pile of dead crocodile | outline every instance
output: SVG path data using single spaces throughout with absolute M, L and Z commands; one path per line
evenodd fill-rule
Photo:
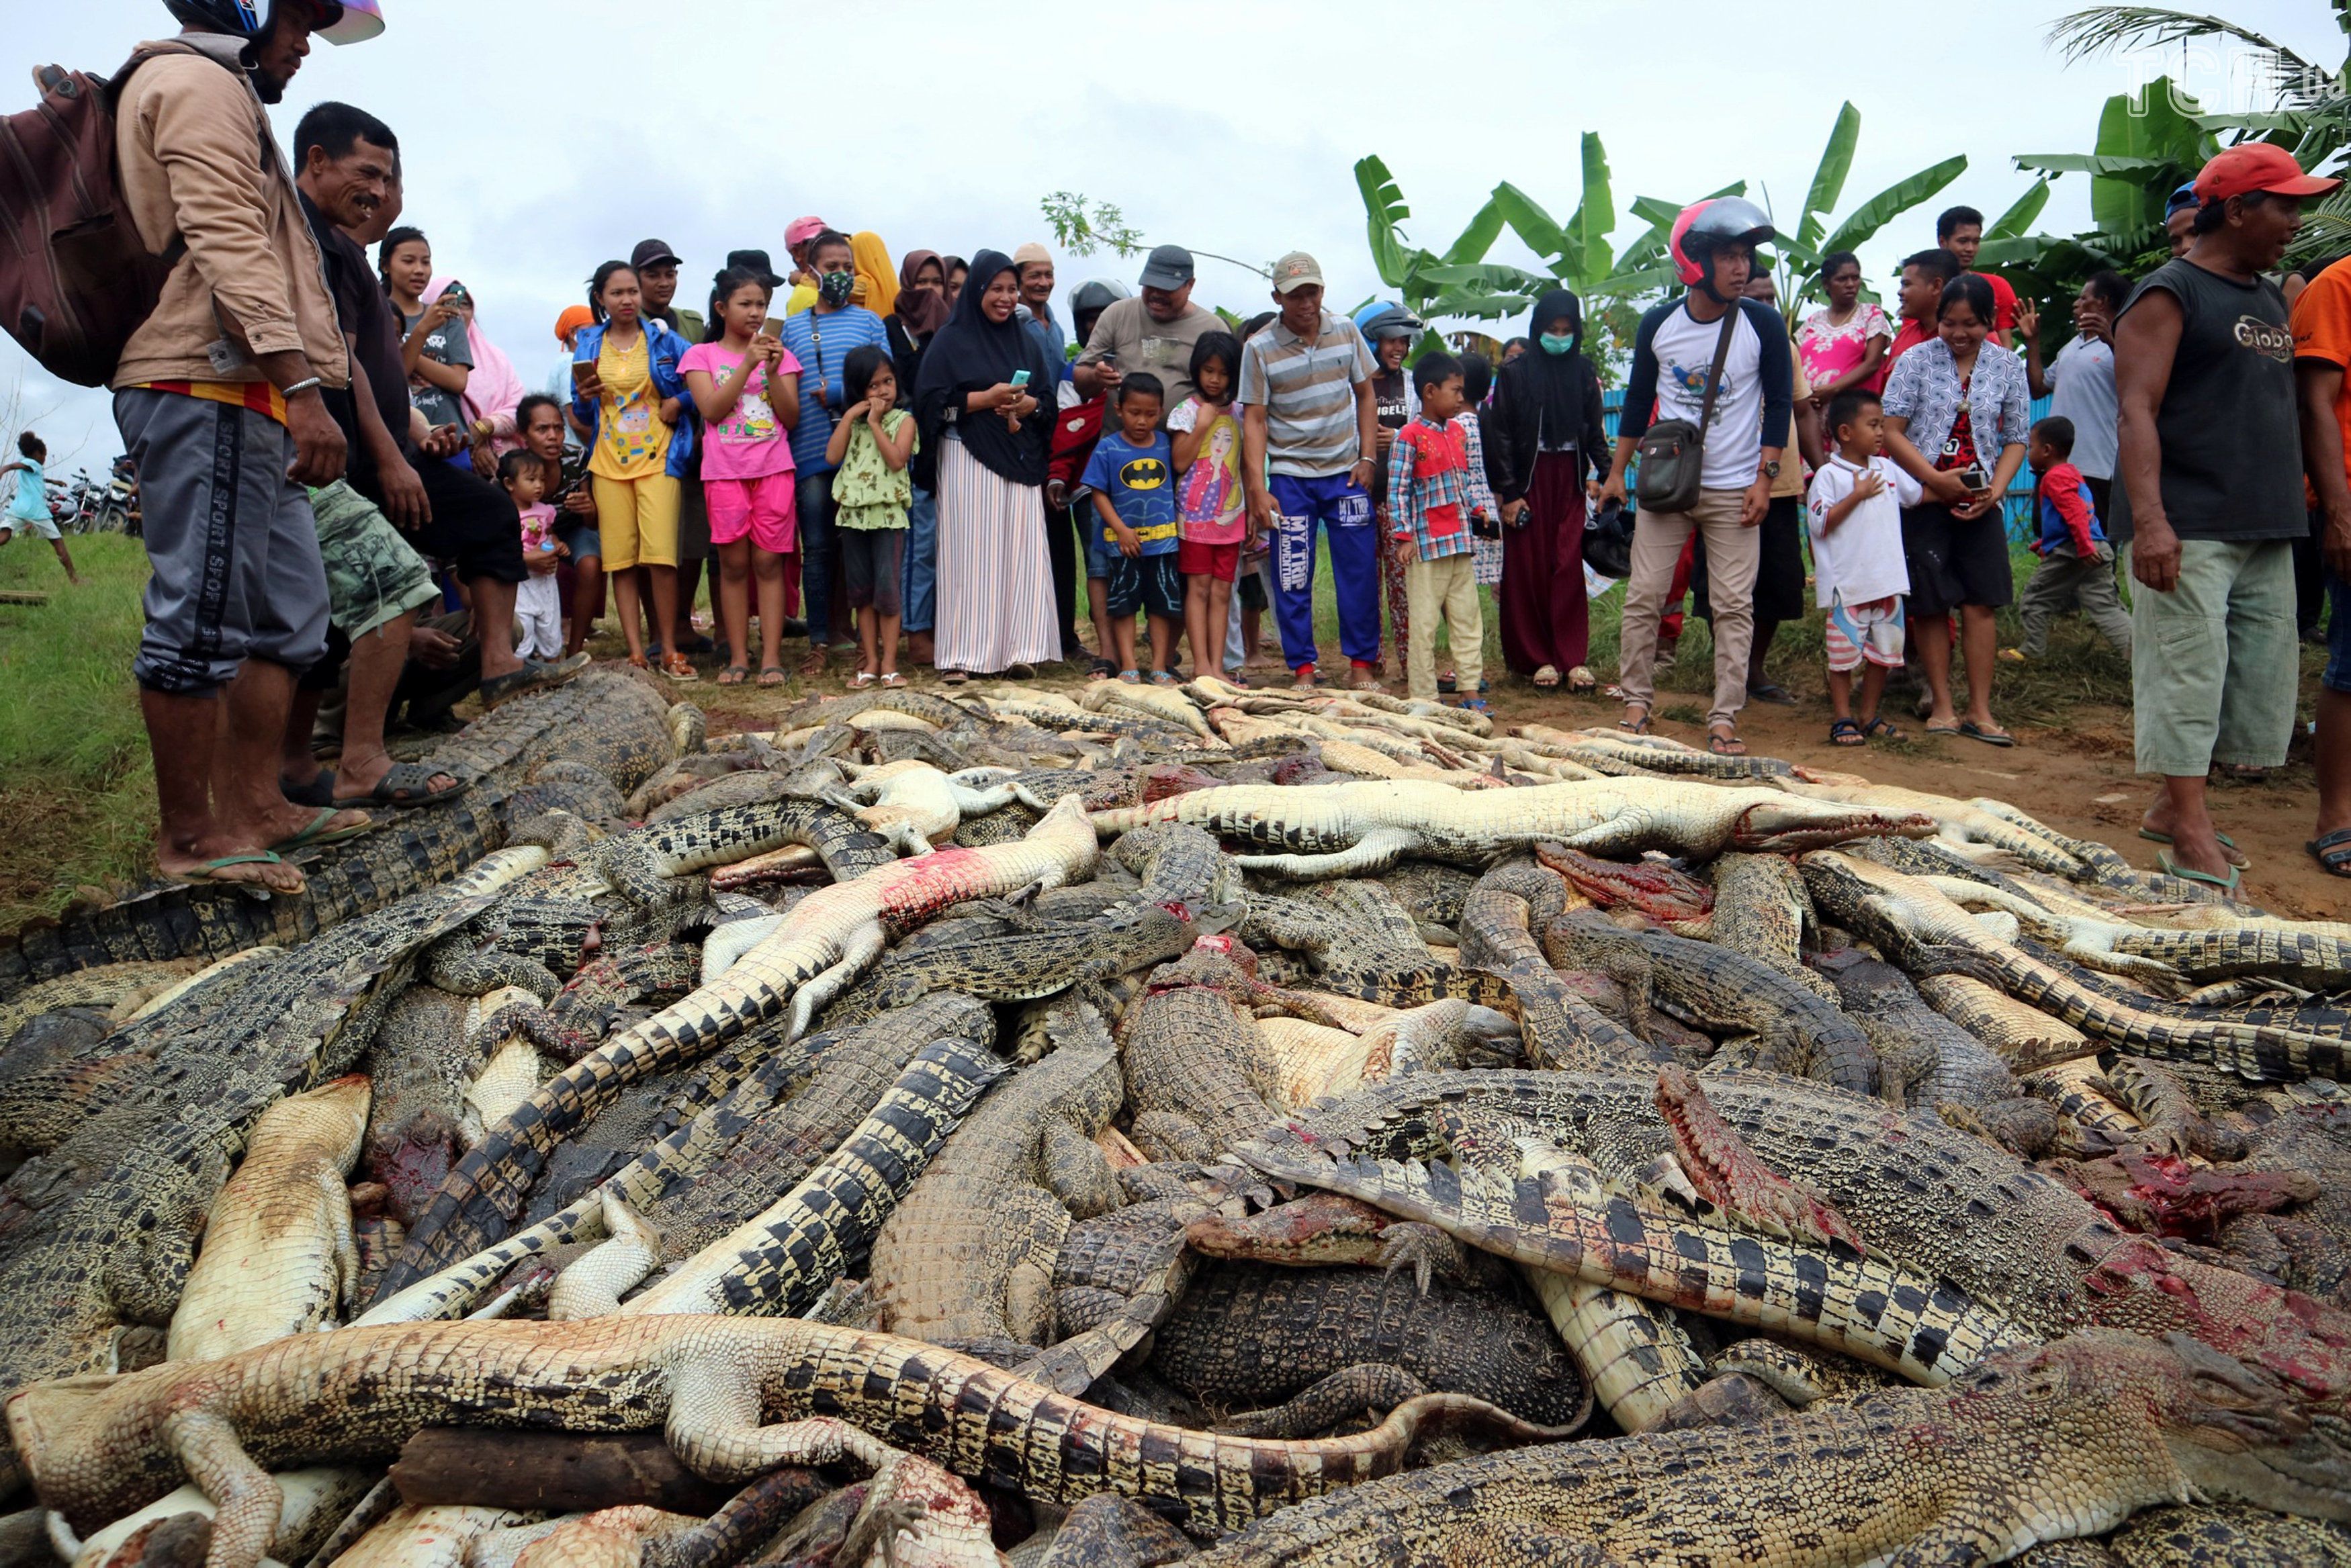
M 602 670 L 489 717 L 434 753 L 475 778 L 465 806 L 405 812 L 313 862 L 301 900 L 132 898 L 22 934 L 0 959 L 0 1390 L 9 1390 L 0 1563 L 284 1564 L 1270 1564 L 2351 1563 L 2351 1142 L 2343 1078 L 2351 926 L 2282 919 L 2148 873 L 1995 800 L 1956 801 L 1617 732 L 1524 726 L 1382 698 L 1191 687 L 865 694 L 795 710 L 773 732 L 714 738 L 646 680 Z

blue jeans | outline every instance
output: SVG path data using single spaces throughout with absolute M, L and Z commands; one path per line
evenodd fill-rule
M 834 533 L 833 472 L 829 470 L 818 472 L 800 472 L 796 482 L 795 502 L 803 579 L 802 597 L 809 638 L 811 647 L 824 647 L 831 640 L 831 588 L 838 552 Z
M 1353 663 L 1376 664 L 1380 652 L 1379 540 L 1370 495 L 1345 473 L 1310 478 L 1272 474 L 1270 488 L 1280 518 L 1272 553 L 1274 603 L 1287 664 L 1294 670 L 1318 659 L 1313 615 L 1313 574 L 1318 521 L 1327 532 L 1343 654 Z
M 937 538 L 937 506 L 935 493 L 916 487 L 913 490 L 902 572 L 903 627 L 908 633 L 932 630 L 935 618 Z

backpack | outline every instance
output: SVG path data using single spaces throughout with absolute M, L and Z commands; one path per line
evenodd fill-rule
M 165 54 L 204 54 L 189 45 L 168 42 L 141 48 L 110 78 L 47 65 L 33 72 L 41 99 L 31 109 L 0 119 L 0 323 L 49 373 L 82 386 L 103 387 L 116 370 L 124 345 L 152 312 L 170 274 L 186 250 L 180 238 L 161 256 L 146 250 L 120 192 L 116 148 L 116 106 L 133 72 L 149 60 Z

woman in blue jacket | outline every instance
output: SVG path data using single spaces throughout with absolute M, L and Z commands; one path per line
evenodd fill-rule
M 639 579 L 632 568 L 642 566 L 653 598 L 654 625 L 674 626 L 678 592 L 678 526 L 683 479 L 693 450 L 693 426 L 684 414 L 686 389 L 678 367 L 689 345 L 663 321 L 643 316 L 639 279 L 629 265 L 611 260 L 596 269 L 588 297 L 595 321 L 578 335 L 573 359 L 574 414 L 591 431 L 589 468 L 604 555 L 632 665 L 648 669 L 639 605 Z M 682 682 L 699 679 L 690 661 L 673 647 L 662 657 L 662 673 Z

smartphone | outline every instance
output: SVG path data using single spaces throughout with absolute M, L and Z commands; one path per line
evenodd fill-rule
M 595 361 L 588 359 L 575 359 L 571 365 L 572 379 L 575 389 L 593 379 L 596 373 Z
M 470 300 L 469 293 L 462 283 L 453 279 L 444 290 L 442 297 L 447 299 L 453 303 L 465 303 Z
M 1017 389 L 1025 389 L 1030 379 L 1030 371 L 1025 369 L 1014 372 L 1008 384 Z
M 1979 493 L 1990 490 L 1991 483 L 1989 474 L 1979 462 L 1959 471 L 1958 477 L 1970 493 Z
M 763 321 L 756 335 L 771 339 L 780 339 L 780 319 L 774 317 L 768 317 Z

